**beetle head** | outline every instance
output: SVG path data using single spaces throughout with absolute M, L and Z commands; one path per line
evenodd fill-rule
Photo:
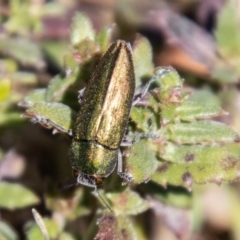
M 96 188 L 101 185 L 102 185 L 103 182 L 105 178 L 100 176 L 93 175 L 89 175 L 78 171 L 79 170 L 73 169 L 73 175 L 75 179 L 76 179 L 79 184 L 90 187 Z

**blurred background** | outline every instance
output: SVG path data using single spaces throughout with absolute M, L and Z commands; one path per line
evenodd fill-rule
M 80 11 L 90 18 L 96 32 L 104 27 L 116 24 L 113 37 L 133 43 L 140 35 L 147 38 L 152 48 L 154 66 L 173 66 L 184 79 L 185 88 L 194 89 L 208 89 L 218 98 L 223 109 L 230 114 L 217 119 L 227 124 L 240 134 L 240 96 L 239 91 L 240 61 L 240 0 L 130 0 L 54 0 L 0 0 L 0 182 L 17 183 L 12 189 L 6 185 L 0 186 L 0 239 L 43 239 L 36 232 L 31 209 L 35 207 L 42 216 L 54 220 L 52 229 L 59 233 L 55 239 L 93 239 L 92 233 L 86 233 L 87 227 L 92 227 L 91 223 L 94 216 L 84 204 L 79 204 L 80 201 L 96 205 L 92 196 L 83 199 L 83 189 L 62 189 L 62 187 L 73 183 L 69 158 L 70 140 L 61 135 L 52 135 L 51 131 L 29 121 L 20 115 L 25 111 L 18 103 L 33 89 L 46 87 L 53 77 L 64 70 L 63 56 L 69 49 L 69 42 L 71 22 L 75 12 Z M 191 197 L 191 204 L 182 204 L 183 208 L 169 204 L 167 208 L 160 202 L 156 203 L 158 211 L 149 211 L 136 221 L 147 221 L 145 229 L 137 229 L 140 233 L 138 239 L 167 239 L 226 240 L 231 239 L 240 240 L 240 186 L 237 182 L 220 186 L 213 184 L 194 186 L 194 193 Z

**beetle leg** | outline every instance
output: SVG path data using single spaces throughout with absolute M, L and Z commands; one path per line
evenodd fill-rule
M 129 140 L 125 139 L 125 140 L 121 142 L 120 146 L 123 147 L 128 147 L 133 146 L 131 145 L 135 142 L 133 140 Z
M 156 140 L 154 139 L 159 139 L 160 137 L 161 136 L 151 133 L 138 133 L 140 134 L 136 134 L 131 140 L 127 139 L 125 139 L 121 142 L 120 146 L 123 147 L 128 147 L 132 146 L 132 145 L 140 140 L 140 138 L 150 138 Z
M 137 141 L 141 138 L 147 138 L 156 139 L 160 138 L 160 136 L 152 133 L 139 133 L 137 137 L 135 138 L 136 140 L 134 141 Z
M 135 96 L 134 97 L 133 101 L 132 106 L 134 106 L 140 102 L 144 97 L 147 93 L 149 89 L 151 84 L 160 78 L 161 78 L 161 76 L 166 74 L 166 73 L 170 72 L 170 69 L 165 69 L 164 67 L 161 72 L 149 80 L 149 81 L 142 90 L 141 93 L 140 93 Z
M 84 88 L 78 91 L 78 102 L 81 103 L 83 99 L 85 88 Z
M 51 127 L 56 128 L 53 130 L 56 130 L 55 133 L 58 132 L 60 132 L 68 134 L 69 137 L 72 137 L 72 129 L 68 129 L 68 130 L 63 128 L 59 125 L 55 123 L 50 120 L 48 120 L 48 124 L 49 123 Z
M 134 106 L 140 102 L 144 97 L 147 93 L 151 84 L 157 79 L 153 78 L 146 84 L 147 85 L 143 88 L 142 92 L 134 96 L 134 97 L 133 101 L 132 106 Z
M 118 151 L 118 167 L 117 171 L 119 176 L 124 179 L 127 183 L 129 183 L 133 181 L 133 177 L 128 174 L 123 172 L 123 167 L 122 163 L 123 163 L 122 159 L 122 155 L 120 149 Z M 123 184 L 125 184 L 124 182 Z
M 123 169 L 122 164 L 122 155 L 120 149 L 118 149 L 118 169 L 117 170 L 118 174 L 123 172 L 123 170 L 122 167 Z

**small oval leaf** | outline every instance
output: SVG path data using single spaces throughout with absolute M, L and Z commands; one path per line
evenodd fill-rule
M 80 42 L 86 39 L 93 40 L 94 40 L 95 36 L 95 32 L 92 26 L 92 24 L 88 17 L 81 13 L 76 13 L 74 17 L 73 18 L 71 28 L 71 34 L 70 38 L 71 42 L 74 47 L 77 47 Z
M 216 143 L 235 142 L 239 142 L 240 139 L 238 134 L 229 127 L 219 122 L 213 121 L 195 121 L 197 122 L 185 123 L 180 123 L 170 124 L 163 130 L 164 134 L 163 135 L 168 139 L 175 142 L 182 144 L 193 144 L 200 143 L 209 144 Z
M 164 186 L 168 184 L 179 186 L 184 186 L 190 190 L 193 183 L 203 184 L 204 183 L 211 182 L 219 184 L 223 181 L 224 182 L 230 182 L 234 181 L 239 180 L 240 176 L 240 161 L 224 147 L 214 147 L 206 146 L 202 147 L 192 146 L 180 146 L 179 148 L 175 146 L 175 152 L 171 154 L 167 154 L 162 157 L 169 157 L 170 159 L 176 161 L 171 163 L 167 162 L 160 162 L 156 172 L 152 177 L 152 180 Z
M 71 131 L 72 124 L 76 118 L 76 114 L 67 106 L 61 103 L 36 103 L 26 110 L 26 112 L 22 115 L 25 117 L 31 118 L 34 123 L 38 122 L 47 128 L 54 128 L 59 131 L 65 133 L 67 133 L 71 135 Z
M 125 169 L 124 173 L 130 176 L 133 180 L 133 182 L 138 184 L 143 182 L 147 182 L 155 171 L 157 167 L 158 162 L 155 155 L 153 150 L 151 148 L 150 141 L 152 140 L 146 139 L 142 139 L 137 142 L 130 148 L 129 152 L 126 152 L 127 157 L 125 161 L 126 162 Z
M 19 239 L 15 230 L 9 225 L 5 222 L 4 221 L 0 221 L 0 239 L 5 240 L 17 240 Z
M 107 198 L 111 201 L 115 215 L 136 215 L 145 211 L 149 208 L 149 206 L 148 201 L 147 201 L 139 196 L 137 193 L 132 191 L 128 188 L 121 193 L 108 193 L 106 194 Z
M 23 186 L 19 184 L 13 183 L 4 182 L 0 182 L 0 206 L 7 209 L 11 210 L 19 208 L 23 208 L 29 206 L 39 203 L 39 198 L 31 191 Z
M 152 55 L 152 51 L 151 46 L 148 40 L 145 38 L 141 36 L 138 36 L 137 40 L 134 44 L 133 49 L 133 54 L 134 64 L 136 79 L 136 87 L 140 86 L 142 83 L 142 81 L 150 79 L 153 73 L 153 69 L 154 69 L 152 61 L 153 56 Z
M 45 102 L 46 102 L 45 98 L 46 94 L 46 89 L 37 89 L 30 92 L 26 97 L 25 96 L 23 100 L 18 103 L 19 106 L 25 107 L 29 107 L 33 105 L 34 103 Z

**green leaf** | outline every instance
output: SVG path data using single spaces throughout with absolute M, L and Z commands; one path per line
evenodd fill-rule
M 137 193 L 132 191 L 128 188 L 123 191 L 124 192 L 118 193 L 108 193 L 107 192 L 106 197 L 111 201 L 113 210 L 116 215 L 136 215 L 145 211 L 149 208 L 149 206 L 148 201 L 147 201 L 140 197 Z
M 76 60 L 73 53 L 71 52 L 69 52 L 65 54 L 64 57 L 63 62 L 64 60 L 64 69 L 66 73 L 67 76 L 73 75 L 71 74 L 73 73 L 76 68 L 77 70 L 77 68 L 79 64 Z
M 76 13 L 73 18 L 71 28 L 71 33 L 70 38 L 71 44 L 75 47 L 77 47 L 82 41 L 86 39 L 93 40 L 95 39 L 95 32 L 92 26 L 91 22 L 88 17 L 81 13 Z
M 44 51 L 51 60 L 57 67 L 62 68 L 62 59 L 68 48 L 68 43 L 65 41 L 58 41 L 54 40 L 54 41 L 49 40 L 42 42 L 42 46 Z
M 147 80 L 149 80 L 153 74 L 153 71 L 154 67 L 152 61 L 153 56 L 152 55 L 152 51 L 151 46 L 148 40 L 145 38 L 141 36 L 139 36 L 134 44 L 133 51 L 134 66 L 135 70 L 136 81 L 136 85 L 137 87 L 141 85 L 142 85 L 142 81 Z
M 147 185 L 143 185 L 139 186 L 141 190 L 142 191 L 146 192 L 155 199 L 161 202 L 161 203 L 169 205 L 180 208 L 191 208 L 192 206 L 192 193 L 190 192 L 186 189 L 182 187 L 174 186 L 168 186 L 167 189 L 152 181 L 150 181 Z
M 237 61 L 233 58 L 229 58 L 227 62 L 221 61 L 217 62 L 212 71 L 213 78 L 218 80 L 223 83 L 237 83 L 239 80 L 239 75 L 240 71 L 238 62 L 240 62 L 240 61 L 237 60 Z M 230 65 L 230 61 L 231 60 L 235 63 L 231 64 Z
M 239 142 L 239 135 L 234 131 L 226 125 L 219 122 L 211 121 L 195 121 L 197 122 L 185 123 L 180 123 L 170 124 L 166 126 L 163 130 L 163 136 L 168 139 L 174 142 L 182 144 L 193 144 L 200 143 L 209 144 L 218 143 L 235 142 Z
M 124 159 L 125 167 L 124 173 L 132 177 L 133 179 L 133 183 L 139 184 L 140 183 L 148 181 L 153 173 L 154 173 L 157 167 L 157 160 L 155 156 L 154 152 L 151 148 L 150 141 L 152 140 L 146 139 L 141 139 L 125 152 L 123 153 L 127 156 L 125 160 Z
M 133 121 L 136 125 L 137 129 L 144 132 L 149 132 L 150 128 L 152 129 L 152 122 L 154 121 L 155 124 L 155 120 L 156 121 L 154 113 L 149 109 L 147 108 L 141 108 L 133 107 L 130 114 L 131 121 Z
M 31 191 L 23 186 L 19 184 L 14 183 L 0 182 L 0 206 L 7 209 L 11 210 L 19 208 L 23 208 L 29 206 L 39 203 L 39 198 Z
M 183 84 L 183 79 L 181 78 L 180 77 L 178 73 L 174 68 L 170 67 L 159 67 L 155 69 L 155 74 L 154 78 L 156 78 L 156 82 L 157 80 L 160 86 L 160 90 L 164 92 L 167 91 L 168 91 L 176 87 L 181 88 L 182 90 Z
M 26 111 L 23 115 L 25 117 L 31 118 L 33 122 L 38 122 L 47 128 L 53 128 L 61 132 L 71 134 L 70 128 L 71 130 L 74 120 L 75 122 L 76 115 L 68 106 L 61 103 L 35 103 L 35 104 L 28 108 Z
M 18 103 L 19 106 L 25 107 L 29 107 L 33 105 L 35 103 L 41 103 L 46 102 L 45 98 L 46 93 L 46 89 L 36 89 L 31 92 L 29 93 L 28 94 L 23 100 Z
M 217 96 L 217 95 L 213 93 L 210 89 L 206 88 L 202 88 L 204 89 L 191 89 L 191 93 L 192 93 L 187 100 L 188 101 L 197 103 L 208 104 L 208 103 L 216 105 L 220 105 L 221 103 L 221 102 Z
M 77 52 L 74 53 L 74 56 L 78 61 L 81 64 L 90 60 L 91 58 L 93 62 L 92 56 L 93 58 L 94 54 L 99 53 L 99 47 L 95 42 L 95 41 L 88 39 L 86 39 L 80 42 L 76 48 Z
M 240 50 L 239 46 L 240 36 L 240 22 L 238 9 L 239 7 L 239 2 L 232 0 L 228 0 L 218 15 L 217 22 L 217 27 L 215 32 L 215 36 L 217 41 L 218 51 L 222 57 L 215 64 L 214 68 L 212 70 L 213 77 L 221 81 L 226 83 L 235 82 L 239 82 L 240 66 Z
M 136 240 L 136 235 L 135 230 L 132 223 L 130 219 L 125 216 L 117 216 L 117 217 L 112 214 L 106 214 L 98 221 L 99 227 L 99 229 L 97 234 L 94 239 L 99 240 L 115 239 L 120 240 Z
M 113 30 L 115 29 L 115 25 L 111 25 L 111 26 L 104 27 L 97 35 L 96 40 L 96 42 L 99 46 L 102 53 L 105 53 L 111 42 L 112 38 Z
M 172 161 L 172 163 L 167 162 L 163 162 L 159 163 L 157 170 L 153 176 L 152 175 L 152 180 L 164 186 L 168 184 L 179 186 L 183 186 L 189 189 L 191 189 L 193 183 L 204 184 L 202 183 L 213 182 L 219 184 L 223 181 L 226 182 L 230 182 L 235 181 L 239 179 L 240 161 L 224 147 L 195 146 L 169 146 L 171 149 L 166 149 L 166 153 L 161 156 L 165 159 Z
M 15 230 L 9 225 L 5 222 L 4 221 L 0 221 L 0 239 L 3 240 L 17 240 L 19 239 Z
M 213 154 L 226 154 L 227 149 L 223 150 L 223 147 L 217 146 L 213 147 L 213 146 L 193 145 L 177 145 L 172 143 L 168 143 L 163 146 L 162 147 L 160 151 L 160 157 L 164 160 L 174 163 L 179 163 L 200 162 L 205 157 L 209 158 Z M 208 156 L 206 155 L 209 153 L 211 154 Z
M 37 68 L 38 69 L 43 69 L 45 66 L 45 64 L 41 50 L 38 44 L 34 43 L 33 41 L 26 38 L 22 38 L 18 37 L 12 38 L 1 37 L 0 44 L 0 52 L 15 59 L 21 63 L 23 65 Z
M 41 232 L 45 240 L 49 240 L 49 236 L 48 231 L 46 227 L 45 223 L 41 215 L 34 209 L 32 209 L 32 212 L 35 220 L 37 224 L 38 225 Z
M 11 78 L 13 81 L 13 83 L 18 84 L 23 84 L 27 86 L 34 87 L 38 84 L 38 80 L 36 74 L 34 73 L 29 72 L 25 71 L 18 71 L 11 74 Z
M 60 225 L 55 221 L 51 219 L 45 218 L 43 218 L 44 223 L 46 226 L 47 231 L 49 235 L 50 239 L 56 239 L 60 233 L 62 229 Z M 30 240 L 37 240 L 35 239 L 42 240 L 46 240 L 46 238 L 44 238 L 40 229 L 38 225 L 37 224 L 33 224 L 33 225 L 27 232 L 27 239 Z
M 162 122 L 166 124 L 169 122 L 180 121 L 178 120 L 187 121 L 193 121 L 199 119 L 207 119 L 225 114 L 227 114 L 219 105 L 208 103 L 202 103 L 191 101 L 186 101 L 181 104 L 182 105 L 176 106 L 161 106 L 161 110 L 162 110 L 161 114 L 161 118 Z
M 155 92 L 157 95 L 159 101 L 164 104 L 175 103 L 173 104 L 179 103 L 186 97 L 182 90 L 183 84 L 183 79 L 181 79 L 177 71 L 171 67 L 159 67 L 155 69 L 155 73 L 153 78 L 150 80 L 155 82 L 160 85 L 160 87 L 157 92 L 156 90 Z
M 59 240 L 76 240 L 76 238 L 74 238 L 71 234 L 66 232 L 62 232 L 58 237 Z
M 228 0 L 225 5 L 220 12 L 217 19 L 217 28 L 215 32 L 215 34 L 217 41 L 218 46 L 221 53 L 224 57 L 235 56 L 240 54 L 239 41 L 240 43 L 240 22 L 238 10 L 238 5 L 237 1 L 232 0 Z
M 7 108 L 6 111 L 7 112 L 2 112 L 0 115 L 0 125 L 7 124 L 12 124 L 12 123 L 16 124 L 18 122 L 22 122 L 23 119 L 21 117 L 19 113 L 15 112 L 9 112 Z
M 30 35 L 30 34 L 39 32 L 42 28 L 42 21 L 40 21 L 40 16 L 43 16 L 40 14 L 40 15 L 33 11 L 31 7 L 35 6 L 33 5 L 29 5 L 29 1 L 20 1 L 20 5 L 18 0 L 14 0 L 16 1 L 12 1 L 8 4 L 11 6 L 10 12 L 11 10 L 11 15 L 10 13 L 8 17 L 6 22 L 4 24 L 4 29 L 6 30 L 13 35 Z M 41 11 L 39 8 L 39 14 Z
M 15 61 L 11 59 L 0 59 L 1 72 L 4 73 L 13 73 L 17 71 L 18 70 L 18 66 L 16 62 L 17 61 Z
M 219 105 L 217 105 L 209 103 L 208 104 L 204 103 L 199 103 L 188 101 L 184 102 L 180 105 L 180 106 L 176 108 L 177 114 L 178 114 L 180 119 L 184 121 L 185 120 L 186 121 L 198 119 L 203 119 L 215 117 L 220 115 L 225 114 L 225 113 Z
M 76 77 L 77 77 L 76 74 L 74 74 L 70 76 L 65 78 L 60 75 L 55 76 L 50 82 L 46 90 L 46 101 L 49 102 L 53 102 L 62 100 L 63 97 L 68 88 L 77 80 Z
M 4 101 L 5 100 L 9 97 L 11 89 L 11 83 L 9 79 L 0 79 L 0 101 Z

